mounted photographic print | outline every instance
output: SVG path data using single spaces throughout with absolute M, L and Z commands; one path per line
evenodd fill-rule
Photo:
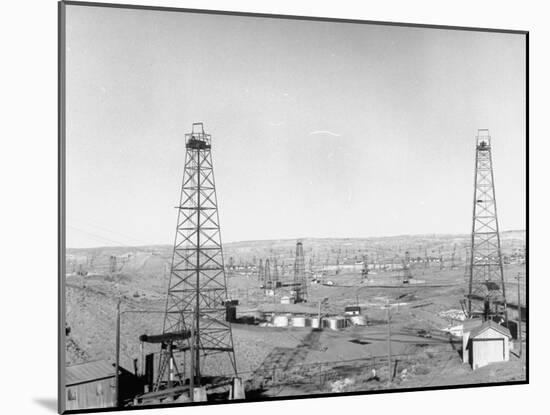
M 528 32 L 467 28 L 75 2 L 59 2 L 60 247 L 59 303 L 59 410 L 66 413 L 317 397 L 524 383 L 528 382 L 527 72 Z

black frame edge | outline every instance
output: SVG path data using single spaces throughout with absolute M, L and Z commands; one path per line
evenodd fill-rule
M 145 10 L 172 12 L 181 12 L 201 14 L 226 15 L 249 17 L 255 17 L 279 19 L 345 23 L 381 25 L 386 26 L 403 26 L 415 28 L 426 28 L 446 30 L 477 31 L 486 32 L 516 34 L 527 34 L 528 30 L 517 30 L 493 28 L 468 27 L 464 26 L 440 25 L 413 23 L 382 21 L 376 21 L 355 19 L 339 18 L 333 18 L 318 16 L 288 15 L 282 14 L 275 14 L 235 11 L 217 10 L 184 8 L 161 6 L 135 5 L 123 3 L 109 3 L 78 1 L 69 1 L 62 1 L 67 5 L 114 8 L 124 9 Z
M 65 286 L 65 169 L 65 71 L 66 11 L 66 4 L 64 1 L 58 2 L 58 395 L 57 410 L 60 415 L 66 412 L 64 395 L 65 397 L 65 310 L 66 312 Z

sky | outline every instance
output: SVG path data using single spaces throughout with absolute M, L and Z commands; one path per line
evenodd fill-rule
M 185 156 L 184 134 L 190 132 L 192 122 L 203 122 L 206 132 L 212 134 L 212 152 L 223 241 L 317 237 L 370 237 L 391 235 L 471 232 L 476 134 L 478 127 L 491 130 L 496 197 L 501 230 L 526 229 L 525 40 L 524 35 L 405 27 L 136 10 L 68 5 L 66 24 L 66 247 L 166 244 L 173 243 Z

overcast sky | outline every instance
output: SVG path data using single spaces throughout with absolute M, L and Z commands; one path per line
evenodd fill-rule
M 213 138 L 213 157 L 223 241 L 309 237 L 359 237 L 431 233 L 467 233 L 471 230 L 474 174 L 475 140 L 477 128 L 488 128 L 493 138 L 493 158 L 500 229 L 526 229 L 525 40 L 523 35 L 213 15 L 77 6 L 67 5 L 67 94 L 66 169 L 67 247 L 173 243 L 185 153 L 184 136 L 194 122 L 202 121 Z

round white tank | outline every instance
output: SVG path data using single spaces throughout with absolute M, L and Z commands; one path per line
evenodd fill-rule
M 303 316 L 296 316 L 292 317 L 292 326 L 295 327 L 305 327 L 306 325 L 306 318 Z
M 329 317 L 327 321 L 328 325 L 329 328 L 333 330 L 337 330 L 339 329 L 338 325 L 339 321 L 337 317 Z
M 313 328 L 318 328 L 320 327 L 319 322 L 319 318 L 317 317 L 311 317 L 309 320 L 309 326 L 311 326 Z
M 288 325 L 288 317 L 285 315 L 275 315 L 273 318 L 273 323 L 275 327 L 287 327 Z
M 351 316 L 349 320 L 354 325 L 360 326 L 364 326 L 367 324 L 366 317 L 367 316 L 362 315 L 359 315 L 355 316 Z

